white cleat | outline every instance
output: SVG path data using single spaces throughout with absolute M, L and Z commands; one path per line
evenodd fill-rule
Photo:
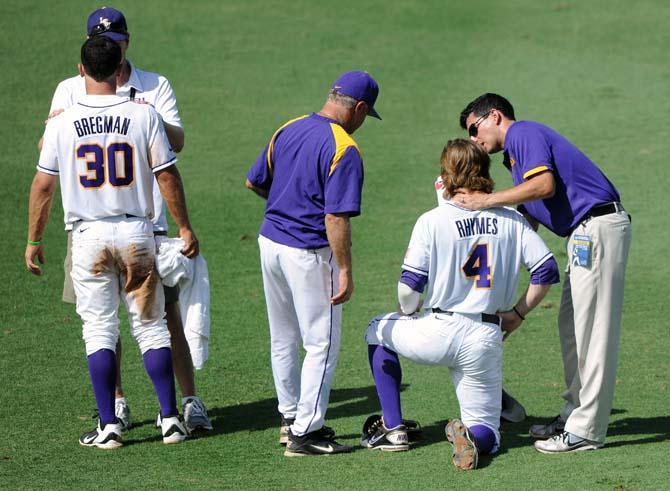
M 122 427 L 122 431 L 128 431 L 131 426 L 131 420 L 130 409 L 125 398 L 121 397 L 115 399 L 115 415 L 118 419 Z
M 161 430 L 164 444 L 175 444 L 183 442 L 187 438 L 189 433 L 180 416 L 161 418 Z
M 588 440 L 577 436 L 571 433 L 564 431 L 564 432 L 547 440 L 539 440 L 534 443 L 535 448 L 540 452 L 547 454 L 566 453 L 580 451 L 594 450 L 602 447 L 604 444 Z
M 101 427 L 99 420 L 98 422 L 97 428 L 89 432 L 82 434 L 79 440 L 80 445 L 84 446 L 95 447 L 108 450 L 118 448 L 123 445 L 123 440 L 121 435 L 123 431 L 121 423 L 109 423 Z
M 191 433 L 197 430 L 205 430 L 210 431 L 214 429 L 207 414 L 206 408 L 201 399 L 196 396 L 190 396 L 182 400 L 184 420 L 186 426 L 190 433 Z

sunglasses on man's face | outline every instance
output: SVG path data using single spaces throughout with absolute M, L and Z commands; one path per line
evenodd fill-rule
M 470 137 L 476 137 L 478 134 L 478 128 L 481 123 L 490 115 L 492 111 L 490 111 L 484 115 L 479 117 L 473 124 L 468 127 L 468 133 Z

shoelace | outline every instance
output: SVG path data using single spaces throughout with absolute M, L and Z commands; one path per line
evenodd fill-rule
M 206 410 L 203 403 L 199 401 L 196 399 L 191 399 L 186 403 L 185 407 L 191 404 L 191 413 L 198 416 L 204 416 Z

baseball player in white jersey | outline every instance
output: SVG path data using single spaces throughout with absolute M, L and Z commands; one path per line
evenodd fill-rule
M 87 96 L 48 123 L 30 197 L 28 242 L 25 257 L 28 269 L 35 274 L 42 274 L 35 258 L 43 260 L 43 246 L 41 242 L 57 180 L 60 181 L 65 223 L 72 227 L 72 276 L 77 299 L 77 311 L 83 322 L 83 333 L 91 378 L 99 413 L 98 428 L 81 436 L 80 443 L 85 446 L 116 448 L 122 445 L 122 424 L 115 415 L 114 388 L 116 377 L 115 351 L 119 332 L 118 310 L 119 300 L 123 300 L 129 315 L 132 333 L 139 345 L 145 365 L 159 399 L 164 443 L 180 443 L 187 435 L 176 406 L 170 339 L 164 318 L 164 296 L 154 264 L 156 247 L 151 220 L 154 214 L 152 192 L 155 174 L 185 243 L 184 254 L 191 257 L 198 254 L 198 243 L 189 223 L 180 176 L 175 166 L 176 157 L 170 148 L 159 115 L 148 105 L 139 105 L 115 94 L 116 78 L 122 58 L 121 48 L 108 37 L 98 36 L 87 40 L 82 47 L 80 71 L 85 78 Z
M 125 57 L 130 38 L 125 17 L 120 11 L 109 7 L 103 7 L 91 13 L 86 24 L 88 37 L 105 36 L 117 42 L 122 50 L 122 68 L 117 79 L 116 95 L 141 103 L 151 104 L 158 113 L 173 151 L 180 152 L 184 145 L 184 132 L 177 106 L 176 98 L 168 80 L 160 74 L 140 70 Z M 171 337 L 175 374 L 182 393 L 182 404 L 185 421 L 190 430 L 202 429 L 211 430 L 212 426 L 203 403 L 197 396 L 193 366 L 187 341 L 183 331 L 178 300 L 179 287 L 164 287 L 167 322 Z M 49 119 L 77 103 L 86 93 L 84 77 L 78 75 L 61 81 L 58 85 L 53 96 L 49 113 Z M 154 182 L 153 195 L 154 216 L 152 221 L 158 245 L 168 233 L 166 209 L 159 187 Z M 131 426 L 130 411 L 125 398 L 121 382 L 121 342 L 117 347 L 116 413 L 126 429 Z M 63 302 L 76 303 L 71 276 L 71 228 L 66 225 L 68 232 L 68 247 L 65 266 Z
M 403 423 L 400 405 L 401 372 L 398 354 L 418 363 L 448 366 L 460 406 L 461 418 L 451 420 L 446 428 L 447 437 L 454 446 L 453 462 L 460 469 L 476 469 L 479 454 L 495 453 L 500 443 L 499 429 L 501 408 L 503 332 L 511 333 L 529 311 L 535 307 L 559 278 L 557 265 L 549 249 L 520 214 L 511 208 L 498 208 L 477 212 L 462 209 L 453 201 L 422 214 L 415 225 L 404 261 L 398 287 L 399 311 L 375 318 L 369 324 L 366 337 L 369 348 L 369 358 L 384 417 L 372 416 L 366 421 L 361 442 L 364 447 L 389 451 L 408 450 L 407 427 Z M 494 186 L 489 174 L 490 159 L 485 151 L 467 140 L 452 140 L 445 146 L 441 160 L 441 171 L 447 199 L 458 190 L 491 192 Z M 510 311 L 518 281 L 518 272 L 522 265 L 532 273 L 529 287 Z M 421 307 L 420 295 L 427 285 L 427 291 Z
M 517 400 L 503 387 L 502 396 L 501 421 L 502 422 L 520 423 L 526 419 L 526 411 L 523 405 Z M 438 205 L 443 205 L 449 203 L 448 198 L 445 198 L 444 191 L 444 184 L 441 174 L 436 179 L 434 185 Z

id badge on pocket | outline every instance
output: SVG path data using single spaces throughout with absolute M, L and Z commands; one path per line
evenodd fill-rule
M 575 235 L 573 238 L 572 257 L 571 262 L 572 266 L 579 266 L 588 268 L 591 266 L 592 250 L 592 244 L 591 237 L 587 235 Z

